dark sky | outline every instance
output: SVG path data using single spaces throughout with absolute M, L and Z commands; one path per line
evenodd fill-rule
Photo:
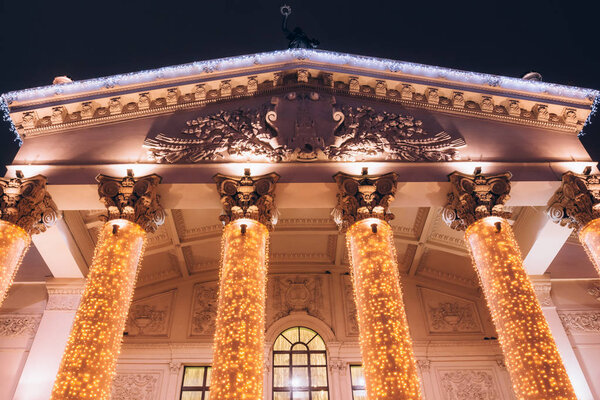
M 600 13 L 593 1 L 442 1 L 329 1 L 285 0 L 294 8 L 289 27 L 301 26 L 307 34 L 320 40 L 322 49 L 387 58 L 516 77 L 531 70 L 541 72 L 544 81 L 600 89 L 600 46 L 597 42 Z M 5 2 L 1 9 L 0 58 L 0 92 L 51 84 L 54 76 L 67 75 L 77 80 L 189 62 L 287 48 L 287 42 L 281 30 L 280 0 L 164 1 L 160 2 L 131 0 L 111 1 L 40 1 L 14 0 Z M 600 160 L 600 111 L 582 139 L 594 159 Z M 5 140 L 0 142 L 6 153 Z M 3 129 L 0 138 L 8 136 Z

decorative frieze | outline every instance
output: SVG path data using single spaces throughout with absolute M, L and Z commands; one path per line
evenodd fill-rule
M 491 371 L 485 370 L 467 369 L 457 370 L 445 370 L 439 371 L 440 380 L 440 384 L 445 400 L 470 400 L 474 399 L 497 400 L 501 400 L 502 398 L 498 390 L 498 384 L 496 378 Z
M 343 292 L 345 315 L 344 319 L 346 328 L 346 336 L 358 336 L 359 332 L 357 312 L 356 305 L 354 298 L 354 291 L 353 286 L 350 275 L 343 275 Z
M 101 200 L 105 205 L 107 209 L 107 214 L 100 215 L 100 219 L 105 222 L 116 219 L 123 219 L 131 221 L 139 225 L 146 231 L 151 233 L 156 231 L 158 227 L 164 223 L 165 217 L 165 212 L 159 202 L 159 196 L 157 192 L 158 185 L 161 181 L 161 177 L 155 174 L 136 178 L 130 171 L 127 176 L 123 178 L 119 178 L 102 175 L 98 175 L 96 179 L 99 183 L 98 192 Z
M 161 375 L 160 373 L 150 373 L 141 372 L 137 373 L 120 373 L 116 375 L 112 383 L 111 398 L 113 400 L 158 400 L 160 395 L 159 390 Z
M 83 281 L 80 287 L 70 287 L 58 285 L 47 284 L 48 300 L 46 306 L 46 310 L 57 311 L 74 311 L 78 308 L 83 290 Z
M 244 218 L 253 219 L 262 223 L 270 229 L 277 223 L 277 211 L 274 202 L 274 195 L 275 185 L 279 179 L 279 175 L 275 173 L 254 177 L 250 176 L 250 170 L 246 168 L 244 177 L 235 177 L 219 174 L 215 175 L 214 179 L 216 183 L 223 207 L 224 214 L 220 215 L 220 220 L 225 224 L 237 219 Z
M 503 208 L 509 198 L 511 173 L 507 172 L 503 174 L 486 176 L 477 171 L 476 175 L 468 175 L 457 172 L 448 175 L 453 190 L 448 194 L 448 201 L 442 212 L 442 218 L 451 229 L 464 230 L 475 221 L 490 216 L 497 216 L 503 218 L 509 218 L 511 214 Z
M 0 337 L 20 337 L 24 336 L 29 337 L 34 336 L 41 320 L 41 315 L 10 314 L 0 315 Z
M 397 177 L 395 173 L 390 173 L 382 175 L 369 175 L 367 170 L 363 168 L 363 174 L 359 176 L 351 175 L 340 172 L 333 176 L 338 187 L 337 204 L 332 213 L 335 222 L 342 231 L 346 230 L 357 221 L 368 218 L 376 218 L 386 221 L 393 220 L 394 216 L 389 210 L 390 203 L 393 201 L 397 186 Z
M 600 333 L 600 311 L 570 311 L 568 312 L 559 312 L 559 316 L 563 325 L 568 333 L 575 334 L 582 334 L 591 333 L 596 334 Z
M 579 174 L 569 171 L 562 175 L 562 184 L 551 199 L 548 204 L 547 214 L 554 222 L 579 230 L 592 220 L 600 217 L 600 175 Z
M 46 177 L 39 175 L 29 178 L 0 178 L 0 219 L 10 222 L 20 227 L 30 234 L 36 234 L 44 231 L 49 227 L 55 224 L 60 215 L 56 205 L 49 194 L 46 189 Z

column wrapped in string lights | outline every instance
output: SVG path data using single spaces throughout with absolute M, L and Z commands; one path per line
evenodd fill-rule
M 341 231 L 346 231 L 346 240 L 352 268 L 352 277 L 356 304 L 360 343 L 366 387 L 367 399 L 374 400 L 421 399 L 420 386 L 403 300 L 392 229 L 388 223 L 394 216 L 388 209 L 396 190 L 396 175 L 392 173 L 379 176 L 369 176 L 364 168 L 362 176 L 347 175 L 341 172 L 333 176 L 338 186 L 338 203 L 332 214 Z
M 85 399 L 108 400 L 122 341 L 123 333 L 134 289 L 139 266 L 146 242 L 147 233 L 153 232 L 164 222 L 165 214 L 159 203 L 159 197 L 156 192 L 161 179 L 157 174 L 136 178 L 129 171 L 129 177 L 115 178 L 102 175 L 98 176 L 100 198 L 106 206 L 107 214 L 100 217 L 105 223 L 101 229 L 87 281 L 53 388 L 51 400 L 81 400 Z
M 586 251 L 597 271 L 600 275 L 600 175 L 590 175 L 591 168 L 587 168 L 582 175 L 571 172 L 563 173 L 562 184 L 550 201 L 547 213 L 554 222 L 574 228 L 578 233 L 579 239 Z
M 59 216 L 57 208 L 46 189 L 46 177 L 39 175 L 26 179 L 19 171 L 17 178 L 0 178 L 0 307 L 3 302 L 12 283 L 21 262 L 31 242 L 31 235 L 42 232 L 55 223 Z
M 453 229 L 466 231 L 465 238 L 497 331 L 506 366 L 517 398 L 522 400 L 577 399 L 531 282 L 523 266 L 521 254 L 510 225 L 506 219 L 511 214 L 504 210 L 504 204 L 509 198 L 511 173 L 484 177 L 478 168 L 474 177 L 456 172 L 449 176 L 453 191 L 448 194 L 448 203 L 442 213 L 443 220 Z
M 258 400 L 263 398 L 264 342 L 267 260 L 269 232 L 277 221 L 274 200 L 274 189 L 279 176 L 273 173 L 256 177 L 250 177 L 250 172 L 247 168 L 244 176 L 240 178 L 217 174 L 215 178 L 223 207 L 223 213 L 220 218 L 225 225 L 222 237 L 222 262 L 220 271 L 218 299 L 211 384 L 211 398 L 218 400 Z

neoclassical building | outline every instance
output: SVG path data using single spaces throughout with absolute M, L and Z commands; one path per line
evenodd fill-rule
M 21 146 L 0 185 L 0 399 L 255 400 L 342 400 L 425 399 L 429 400 L 600 399 L 600 181 L 597 168 L 578 138 L 595 107 L 598 91 L 547 83 L 318 50 L 292 49 L 195 63 L 83 81 L 57 78 L 53 85 L 3 94 L 2 107 Z

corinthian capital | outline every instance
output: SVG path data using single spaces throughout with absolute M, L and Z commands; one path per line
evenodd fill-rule
M 554 222 L 574 228 L 578 230 L 582 228 L 593 219 L 600 218 L 600 175 L 578 174 L 569 171 L 562 175 L 562 186 L 555 192 L 554 196 L 550 199 L 547 214 Z
M 391 221 L 395 216 L 389 212 L 389 205 L 393 201 L 397 186 L 397 177 L 395 173 L 390 173 L 382 175 L 368 175 L 365 168 L 362 175 L 358 176 L 338 172 L 334 177 L 338 187 L 337 204 L 332 213 L 334 219 L 340 230 L 344 231 L 357 221 L 368 218 L 377 218 L 386 221 Z
M 46 177 L 39 175 L 29 178 L 14 178 L 10 179 L 0 178 L 0 219 L 16 224 L 30 234 L 34 234 L 42 232 L 54 224 L 60 215 L 56 206 L 46 189 Z
M 98 175 L 95 179 L 99 182 L 98 191 L 100 199 L 105 205 L 107 209 L 107 214 L 99 216 L 104 222 L 116 219 L 123 219 L 131 221 L 139 225 L 148 232 L 152 233 L 165 221 L 165 211 L 159 203 L 159 196 L 157 192 L 158 185 L 161 181 L 161 177 L 155 174 L 141 177 L 133 177 L 133 173 L 129 173 L 126 177 L 122 178 L 112 177 L 104 175 Z
M 244 218 L 252 219 L 262 223 L 271 231 L 277 222 L 277 211 L 274 202 L 274 195 L 275 185 L 280 177 L 277 173 L 272 173 L 255 177 L 250 176 L 250 170 L 246 168 L 244 177 L 235 177 L 218 174 L 214 176 L 223 207 L 223 213 L 219 219 L 225 224 L 237 219 Z
M 442 212 L 442 217 L 448 226 L 456 230 L 464 230 L 476 220 L 490 216 L 496 216 L 504 218 L 510 217 L 511 213 L 503 210 L 505 203 L 509 198 L 511 173 L 509 172 L 502 174 L 486 176 L 480 173 L 473 175 L 468 175 L 456 172 L 449 175 L 449 179 L 452 189 L 448 196 L 448 201 Z

